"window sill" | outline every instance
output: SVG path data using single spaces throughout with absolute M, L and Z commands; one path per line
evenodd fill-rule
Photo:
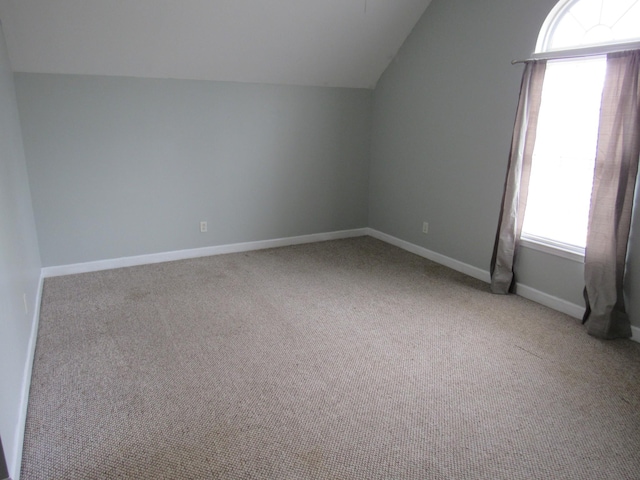
M 571 260 L 580 263 L 584 263 L 584 249 L 580 249 L 579 247 L 572 247 L 559 244 L 555 244 L 545 239 L 539 237 L 535 237 L 523 234 L 520 240 L 520 245 L 530 249 L 546 253 Z

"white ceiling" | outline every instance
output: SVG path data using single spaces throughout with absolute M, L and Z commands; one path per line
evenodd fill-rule
M 280 84 L 373 88 L 383 72 L 429 4 L 431 0 L 0 0 L 0 15 L 13 70 L 23 72 L 110 75 L 142 77 L 215 80 Z

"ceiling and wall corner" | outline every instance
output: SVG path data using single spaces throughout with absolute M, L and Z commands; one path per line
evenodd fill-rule
M 362 88 L 374 88 L 377 81 L 432 0 L 135 0 L 116 0 L 107 2 L 99 0 L 0 0 L 0 17 L 3 21 L 12 69 L 17 72 L 75 74 L 228 81 L 275 84 Z

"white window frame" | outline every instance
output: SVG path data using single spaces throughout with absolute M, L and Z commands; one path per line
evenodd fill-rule
M 610 42 L 597 45 L 568 49 L 552 49 L 548 47 L 556 27 L 564 15 L 566 11 L 581 0 L 565 0 L 557 3 L 544 21 L 537 39 L 535 51 L 532 55 L 533 59 L 555 60 L 555 59 L 584 57 L 636 49 L 640 49 L 640 40 L 628 42 Z M 584 248 L 523 232 L 520 239 L 520 245 L 525 247 L 582 263 L 584 262 L 585 249 Z
M 544 237 L 540 237 L 532 234 L 522 233 L 520 240 L 520 245 L 529 249 L 543 252 L 571 260 L 582 263 L 584 262 L 585 249 L 584 248 L 556 241 Z
M 550 54 L 554 52 L 560 52 L 562 56 L 569 56 L 573 53 L 578 53 L 582 52 L 586 55 L 602 53 L 609 53 L 612 51 L 634 49 L 640 44 L 640 40 L 629 42 L 616 42 L 615 40 L 610 42 L 602 42 L 597 45 L 571 49 L 551 49 L 549 45 L 557 27 L 567 11 L 571 9 L 575 4 L 584 0 L 560 0 L 546 18 L 541 28 L 537 39 L 534 56 L 539 55 L 541 59 L 545 53 Z

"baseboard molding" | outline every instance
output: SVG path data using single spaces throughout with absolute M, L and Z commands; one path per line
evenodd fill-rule
M 306 235 L 224 245 L 165 252 L 82 263 L 47 267 L 42 268 L 44 278 L 82 273 L 149 264 L 224 254 L 257 250 L 301 244 L 363 236 L 368 234 L 368 228 L 356 229 Z
M 368 228 L 368 235 L 395 246 L 455 270 L 487 283 L 491 282 L 489 272 L 446 256 L 397 238 L 374 229 Z
M 518 283 L 516 285 L 516 294 L 523 297 L 578 319 L 582 319 L 585 311 L 585 307 L 580 305 L 575 304 L 522 284 Z M 632 334 L 631 340 L 640 343 L 640 327 L 631 326 Z
M 367 233 L 368 235 L 395 246 L 448 267 L 465 274 L 488 283 L 490 282 L 490 274 L 489 272 L 465 263 L 397 238 L 374 229 L 368 228 Z M 575 318 L 582 318 L 585 308 L 582 306 L 575 304 L 533 288 L 523 284 L 518 283 L 516 286 L 516 294 L 530 300 L 566 314 Z M 640 327 L 631 326 L 633 334 L 632 340 L 640 343 Z
M 40 316 L 40 309 L 43 289 L 44 277 L 41 271 L 33 312 L 32 323 L 27 352 L 27 357 L 24 368 L 22 389 L 21 394 L 19 415 L 15 433 L 15 443 L 16 447 L 10 460 L 9 471 L 11 480 L 19 480 L 20 474 L 27 415 L 28 403 L 36 345 L 37 336 Z
M 515 290 L 516 294 L 540 304 L 544 305 L 558 311 L 579 319 L 583 317 L 585 311 L 585 307 L 567 301 L 523 284 L 517 283 Z
M 369 235 L 380 240 L 485 282 L 490 283 L 490 275 L 488 271 L 465 263 L 371 228 L 355 229 L 282 238 L 259 241 L 166 252 L 90 262 L 48 267 L 42 269 L 42 278 L 104 270 L 207 256 L 256 250 L 347 238 Z M 522 284 L 516 284 L 516 290 L 518 295 L 574 317 L 581 318 L 584 312 L 584 307 L 570 302 Z M 632 340 L 640 342 L 640 328 L 632 326 L 633 335 Z

